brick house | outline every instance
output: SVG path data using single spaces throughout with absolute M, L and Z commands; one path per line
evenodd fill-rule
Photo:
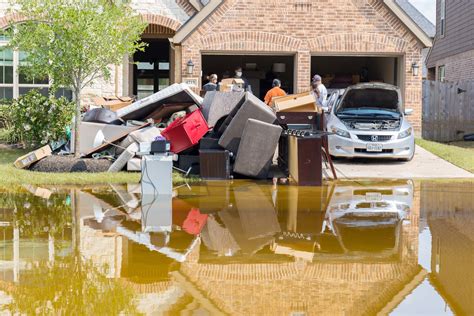
M 145 51 L 125 59 L 122 66 L 111 66 L 112 78 L 107 82 L 98 80 L 85 92 L 84 103 L 95 95 L 135 95 L 143 97 L 159 90 L 174 82 L 186 81 L 201 86 L 207 74 L 216 73 L 220 76 L 232 75 L 235 66 L 242 66 L 255 94 L 261 98 L 275 76 L 280 78 L 287 92 L 303 92 L 309 89 L 310 78 L 316 73 L 322 74 L 329 87 L 361 81 L 382 81 L 400 86 L 404 95 L 405 107 L 415 109 L 410 119 L 417 131 L 421 131 L 421 101 L 422 73 L 416 69 L 422 65 L 422 49 L 431 46 L 431 39 L 398 0 L 293 0 L 289 1 L 257 0 L 131 0 L 130 4 L 150 24 L 141 38 L 150 44 Z M 0 89 L 13 87 L 13 96 L 21 94 L 15 82 L 2 85 L 0 81 Z M 6 15 L 0 20 L 0 27 L 5 27 L 13 17 Z M 0 13 L 5 11 L 8 6 L 8 0 L 0 0 Z M 189 61 L 195 66 L 190 69 L 187 65 Z M 12 60 L 13 66 L 19 62 Z
M 458 81 L 474 79 L 474 22 L 472 22 L 472 14 L 474 11 L 474 1 L 469 1 L 436 0 L 436 35 L 430 52 L 427 61 L 427 66 L 429 69 L 429 79 L 433 80 L 454 82 Z

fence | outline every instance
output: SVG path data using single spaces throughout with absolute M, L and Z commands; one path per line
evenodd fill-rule
M 423 88 L 422 136 L 426 139 L 443 142 L 458 140 L 462 139 L 463 135 L 474 133 L 474 81 L 452 82 L 445 83 L 432 81 L 423 81 Z

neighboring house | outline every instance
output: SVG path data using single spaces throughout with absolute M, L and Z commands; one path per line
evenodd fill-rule
M 409 0 L 396 0 L 396 2 L 424 32 L 427 35 L 432 39 L 434 39 L 436 32 L 436 26 L 422 13 L 414 6 L 410 2 Z M 422 50 L 422 57 L 423 61 L 422 66 L 422 75 L 423 79 L 428 79 L 428 69 L 426 66 L 426 60 L 430 50 L 430 48 L 426 48 Z
M 84 99 L 85 104 L 95 95 L 136 95 L 140 98 L 162 89 L 172 83 L 185 81 L 200 87 L 208 73 L 217 73 L 219 77 L 232 76 L 235 66 L 242 66 L 255 94 L 261 98 L 271 85 L 271 80 L 276 77 L 282 80 L 284 89 L 291 93 L 309 90 L 310 78 L 316 73 L 321 74 L 328 86 L 337 87 L 361 81 L 382 81 L 400 86 L 404 94 L 405 108 L 414 108 L 414 113 L 409 118 L 417 131 L 421 130 L 422 71 L 417 71 L 423 63 L 422 50 L 431 46 L 431 38 L 418 12 L 402 0 L 336 0 L 332 1 L 292 0 L 286 1 L 260 0 L 131 0 L 131 5 L 150 24 L 141 38 L 150 44 L 146 50 L 124 59 L 123 66 L 112 66 L 112 76 L 110 82 L 98 81 L 86 91 Z M 14 77 L 0 83 L 0 89 L 11 88 L 13 97 L 21 94 L 19 81 Z M 8 71 L 13 70 L 19 62 L 19 57 L 13 54 L 13 58 L 3 60 L 2 67 L 10 67 Z M 6 27 L 9 20 L 16 18 L 6 15 L 0 22 L 0 27 Z M 0 10 L 8 7 L 7 0 L 0 0 Z
M 472 17 L 474 13 L 474 1 L 437 0 L 436 34 L 433 46 L 427 60 L 427 65 L 429 69 L 429 78 L 432 80 L 456 82 L 454 81 L 470 80 L 474 80 L 474 21 Z

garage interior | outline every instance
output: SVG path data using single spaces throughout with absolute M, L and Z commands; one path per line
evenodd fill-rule
M 205 84 L 207 82 L 206 77 L 211 74 L 216 73 L 219 77 L 219 81 L 224 78 L 229 78 L 234 76 L 234 71 L 236 67 L 241 66 L 243 70 L 243 75 L 249 82 L 253 93 L 261 99 L 263 99 L 266 93 L 272 86 L 273 79 L 277 78 L 282 81 L 282 89 L 289 93 L 294 93 L 294 56 L 250 55 L 230 55 L 202 54 L 202 83 Z
M 341 56 L 313 56 L 311 62 L 311 75 L 319 74 L 323 77 L 323 82 L 327 88 L 342 89 L 354 84 L 362 82 L 381 82 L 401 86 L 401 78 L 400 73 L 401 57 L 395 57 Z

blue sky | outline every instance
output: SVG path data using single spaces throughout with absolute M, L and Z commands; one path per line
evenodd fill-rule
M 410 2 L 422 12 L 431 22 L 435 24 L 436 16 L 436 0 L 410 0 Z

